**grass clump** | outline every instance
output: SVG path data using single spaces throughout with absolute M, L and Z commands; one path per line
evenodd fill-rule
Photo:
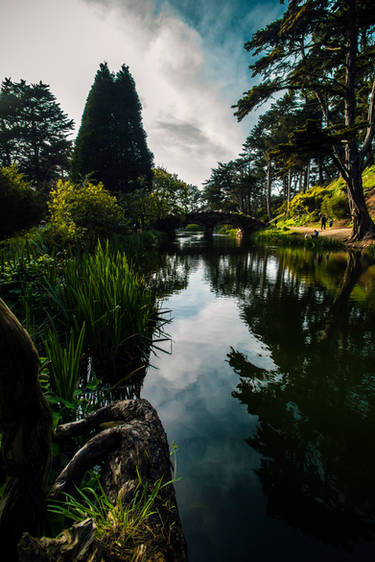
M 89 518 L 93 519 L 96 525 L 96 538 L 102 545 L 108 554 L 119 556 L 123 559 L 131 559 L 137 546 L 150 542 L 150 532 L 154 526 L 159 530 L 159 509 L 158 504 L 162 503 L 164 508 L 166 507 L 160 496 L 163 489 L 172 484 L 174 480 L 164 482 L 162 477 L 151 486 L 144 482 L 138 470 L 137 475 L 138 480 L 132 500 L 126 506 L 119 498 L 113 503 L 104 490 L 98 478 L 94 487 L 86 487 L 82 489 L 77 489 L 78 499 L 69 494 L 65 494 L 66 498 L 64 501 L 55 501 L 50 503 L 48 508 L 50 512 L 77 523 Z M 157 517 L 156 525 L 151 522 L 152 517 Z

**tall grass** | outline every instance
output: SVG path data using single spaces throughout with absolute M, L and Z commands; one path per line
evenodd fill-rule
M 66 345 L 62 345 L 56 332 L 49 329 L 47 338 L 45 342 L 46 356 L 50 360 L 49 379 L 50 387 L 51 391 L 64 401 L 71 403 L 74 401 L 74 394 L 78 387 L 80 378 L 81 357 L 85 330 L 85 324 L 83 324 L 77 338 L 72 328 L 66 343 Z
M 152 487 L 142 480 L 138 470 L 137 471 L 138 481 L 133 498 L 126 506 L 119 499 L 115 504 L 108 498 L 98 479 L 96 488 L 88 487 L 81 489 L 77 489 L 79 500 L 67 493 L 65 501 L 52 501 L 49 506 L 49 511 L 78 523 L 87 518 L 91 518 L 95 521 L 97 538 L 109 547 L 111 551 L 118 555 L 124 554 L 128 546 L 131 555 L 135 546 L 148 540 L 150 533 L 148 525 L 148 519 L 158 513 L 156 503 L 162 489 L 174 482 L 172 481 L 164 482 L 162 477 L 156 481 Z
M 134 273 L 131 269 L 125 254 L 120 251 L 111 251 L 108 242 L 104 248 L 99 242 L 93 254 L 85 254 L 71 258 L 65 263 L 62 280 L 54 285 L 48 284 L 49 294 L 56 307 L 56 321 L 66 332 L 72 328 L 77 335 L 85 323 L 84 346 L 92 357 L 95 370 L 110 369 L 113 375 L 121 367 L 132 366 L 136 359 L 146 359 L 151 341 L 151 324 L 157 320 L 157 312 L 154 298 L 147 288 L 143 277 Z

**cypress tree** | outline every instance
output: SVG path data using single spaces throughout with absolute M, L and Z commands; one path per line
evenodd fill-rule
M 141 108 L 134 81 L 127 66 L 123 65 L 120 71 L 115 75 L 109 71 L 107 64 L 103 63 L 97 73 L 95 80 L 88 97 L 76 143 L 72 160 L 72 180 L 76 181 L 89 173 L 98 181 L 102 181 L 107 189 L 113 192 L 122 193 L 132 192 L 140 186 L 151 186 L 153 157 L 147 146 L 146 137 L 142 123 Z
M 89 174 L 93 175 L 95 180 L 102 181 L 109 190 L 113 183 L 111 162 L 114 139 L 114 121 L 113 110 L 114 88 L 114 77 L 108 68 L 107 63 L 102 63 L 96 74 L 95 79 L 88 96 L 79 131 L 75 144 L 71 164 L 71 176 L 73 181 L 77 181 Z

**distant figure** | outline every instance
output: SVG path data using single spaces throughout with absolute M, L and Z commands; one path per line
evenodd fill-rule
M 321 230 L 324 230 L 326 228 L 326 224 L 327 220 L 326 216 L 323 214 L 320 219 L 321 225 Z
M 314 230 L 313 234 L 312 235 L 313 239 L 315 237 L 318 237 L 319 233 L 318 230 Z
M 331 219 L 333 218 L 329 219 L 329 227 L 332 228 L 333 224 L 333 219 Z

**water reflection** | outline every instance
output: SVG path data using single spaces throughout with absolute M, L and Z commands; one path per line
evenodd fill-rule
M 169 248 L 162 257 L 164 270 L 182 280 L 168 288 L 168 274 L 163 273 L 163 295 L 170 294 L 164 305 L 172 310 L 173 321 L 169 329 L 174 342 L 173 355 L 159 358 L 154 362 L 159 371 L 149 370 L 142 392 L 157 408 L 170 438 L 179 444 L 179 469 L 184 477 L 177 490 L 180 508 L 192 560 L 246 560 L 253 557 L 257 560 L 373 560 L 372 549 L 362 539 L 372 536 L 375 500 L 372 482 L 374 470 L 371 435 L 375 405 L 374 336 L 374 268 L 363 256 L 343 252 L 316 254 L 303 250 L 249 248 L 234 241 L 215 238 L 210 243 L 196 238 L 183 240 L 179 248 Z M 352 555 L 342 549 L 355 549 Z
M 241 303 L 242 317 L 252 331 L 269 347 L 278 370 L 266 371 L 251 363 L 244 354 L 232 349 L 228 355 L 230 366 L 242 377 L 233 395 L 247 406 L 249 413 L 258 415 L 259 421 L 256 432 L 246 442 L 262 454 L 261 466 L 257 472 L 268 500 L 268 511 L 270 516 L 284 519 L 305 532 L 322 540 L 350 547 L 361 537 L 367 538 L 374 529 L 375 499 L 374 485 L 375 458 L 371 453 L 371 434 L 374 426 L 375 386 L 373 331 L 374 316 L 372 310 L 351 299 L 350 295 L 368 266 L 366 259 L 355 253 L 335 256 L 315 256 L 310 263 L 305 255 L 289 252 L 280 257 L 275 280 L 265 275 L 267 256 L 257 260 L 263 267 L 255 267 L 258 291 L 249 291 Z

